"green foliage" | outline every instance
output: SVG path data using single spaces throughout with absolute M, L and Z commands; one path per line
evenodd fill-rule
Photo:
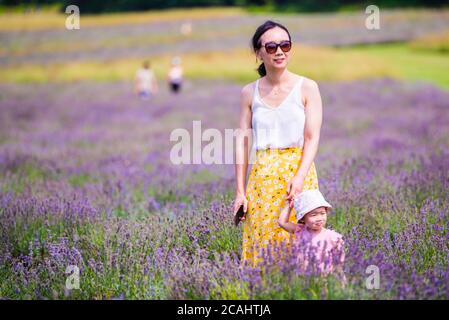
M 226 226 L 226 227 L 218 229 L 212 232 L 209 247 L 211 251 L 224 252 L 237 252 L 241 245 L 241 238 L 242 232 L 240 228 L 236 228 L 232 226 Z
M 70 176 L 68 180 L 71 185 L 77 187 L 84 187 L 86 183 L 90 182 L 92 181 L 91 177 L 87 174 L 76 174 L 71 176 Z
M 230 281 L 226 279 L 212 287 L 210 295 L 210 299 L 231 300 L 246 300 L 250 299 L 250 294 L 247 283 L 238 281 Z
M 344 11 L 359 10 L 373 3 L 369 1 L 351 0 L 304 0 L 300 1 L 294 0 L 154 0 L 150 1 L 144 0 L 114 0 L 110 1 L 92 0 L 88 1 L 76 0 L 27 0 L 23 1 L 15 0 L 0 0 L 0 7 L 8 7 L 12 6 L 24 10 L 37 7 L 47 7 L 50 5 L 56 5 L 60 8 L 61 12 L 65 12 L 65 8 L 69 5 L 78 5 L 81 11 L 85 13 L 121 12 L 128 11 L 138 11 L 155 9 L 220 6 L 239 6 L 248 8 L 251 12 L 264 11 L 291 12 L 315 12 L 338 11 Z M 447 6 L 447 2 L 442 0 L 379 0 L 375 4 L 380 7 L 438 7 Z

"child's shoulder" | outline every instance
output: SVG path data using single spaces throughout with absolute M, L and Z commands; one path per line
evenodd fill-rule
M 335 231 L 330 229 L 326 229 L 327 237 L 332 240 L 337 242 L 338 241 L 343 241 L 343 235 Z

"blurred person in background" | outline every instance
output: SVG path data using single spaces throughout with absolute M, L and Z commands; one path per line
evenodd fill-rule
M 190 21 L 186 21 L 188 22 L 185 22 L 181 25 L 180 30 L 181 34 L 185 36 L 190 36 L 192 33 L 192 22 Z
M 155 95 L 158 91 L 158 87 L 156 78 L 149 61 L 144 61 L 142 68 L 136 71 L 134 92 L 142 99 L 146 100 L 150 98 L 151 95 Z
M 181 64 L 181 58 L 177 56 L 173 58 L 171 62 L 171 66 L 167 76 L 168 78 L 168 82 L 171 92 L 176 93 L 180 91 L 183 80 L 183 70 Z

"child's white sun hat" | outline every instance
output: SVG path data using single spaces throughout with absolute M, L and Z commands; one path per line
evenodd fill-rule
M 312 189 L 310 190 L 305 190 L 297 195 L 294 199 L 294 206 L 296 213 L 296 217 L 298 222 L 309 212 L 317 208 L 321 207 L 325 207 L 332 208 L 332 207 L 324 198 L 322 194 L 319 189 Z

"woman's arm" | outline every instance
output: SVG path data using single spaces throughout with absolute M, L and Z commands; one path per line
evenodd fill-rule
M 252 136 L 252 124 L 251 97 L 251 85 L 247 85 L 241 90 L 240 99 L 240 104 L 239 127 L 237 134 L 236 145 L 235 171 L 236 177 L 236 199 L 234 211 L 237 211 L 241 204 L 244 204 L 244 210 L 246 213 L 246 202 L 243 203 L 243 198 L 246 198 L 245 191 L 245 187 L 248 164 L 248 152 Z
M 306 101 L 305 114 L 304 143 L 302 158 L 301 163 L 295 175 L 289 183 L 287 189 L 288 194 L 287 198 L 290 202 L 290 207 L 293 207 L 293 198 L 297 193 L 302 192 L 304 181 L 314 160 L 318 149 L 322 119 L 322 104 L 321 97 L 318 85 L 314 80 L 306 79 L 304 83 L 302 91 Z
M 278 222 L 279 222 L 280 227 L 289 232 L 290 233 L 294 233 L 297 229 L 297 225 L 294 223 L 289 222 L 290 215 L 292 209 L 287 204 L 282 210 L 280 214 Z
M 319 143 L 320 133 L 322 122 L 322 102 L 318 84 L 313 80 L 309 80 L 304 83 L 303 93 L 306 99 L 305 118 L 304 141 L 304 146 L 301 164 L 296 174 L 299 178 L 305 179 L 312 163 L 313 162 L 317 152 Z

